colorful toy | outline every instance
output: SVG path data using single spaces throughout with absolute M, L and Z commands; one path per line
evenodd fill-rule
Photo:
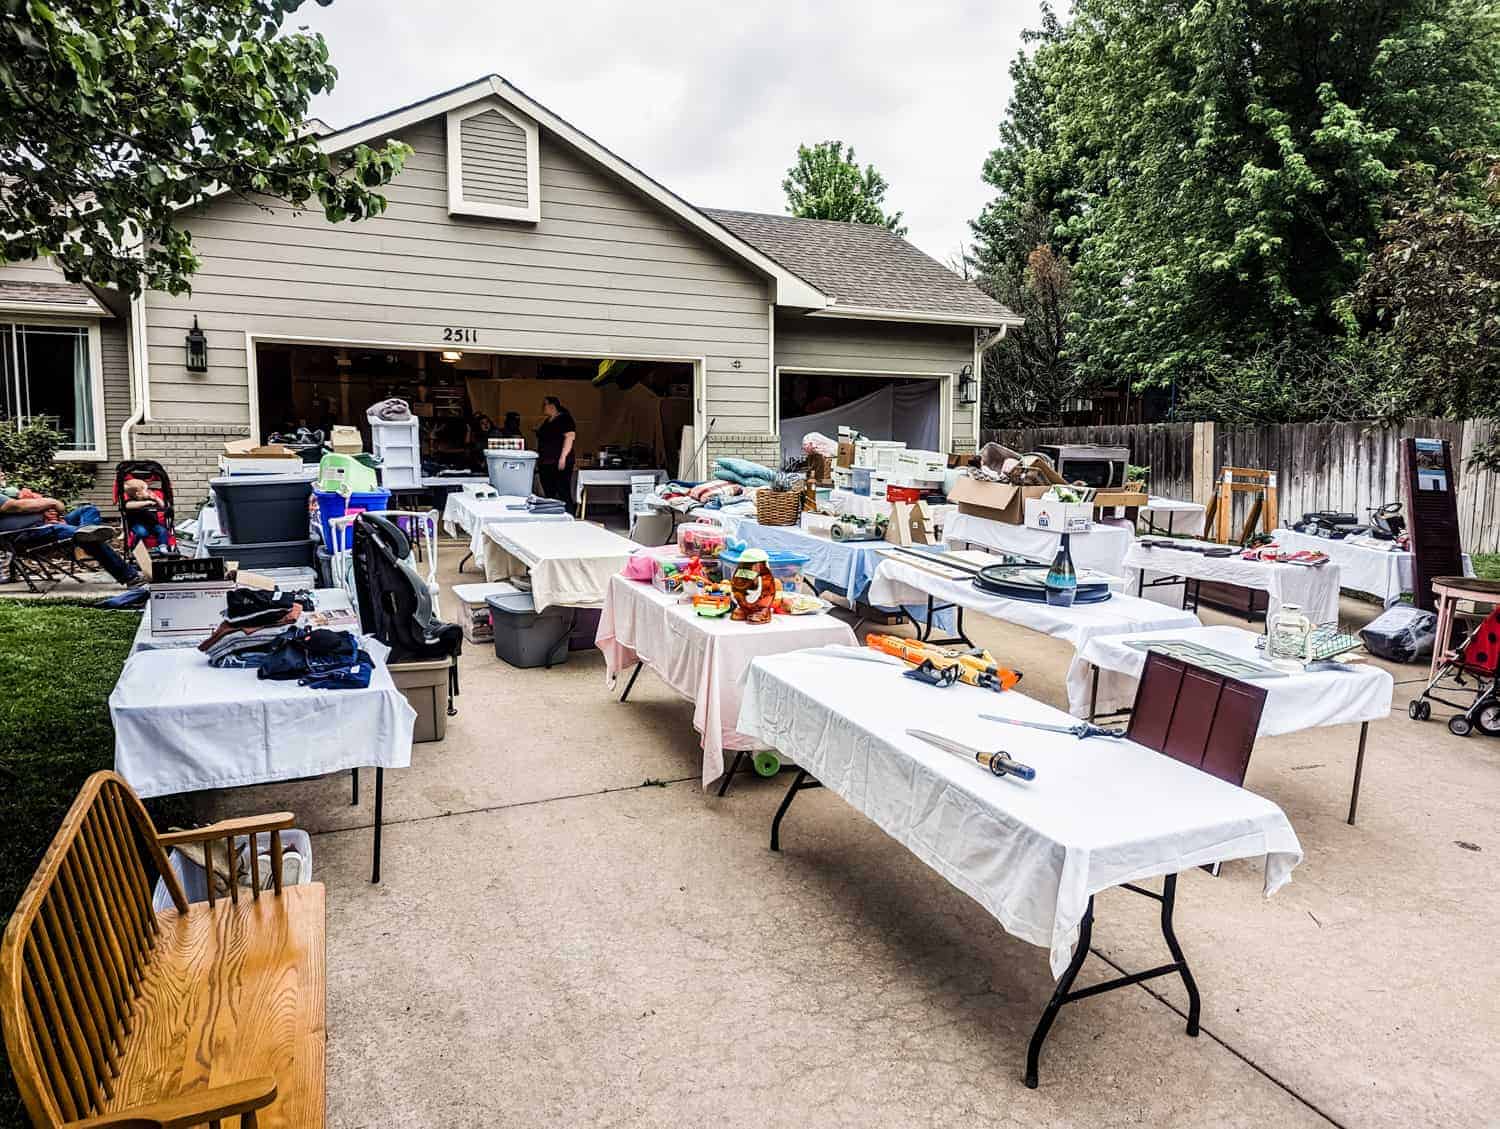
M 891 635 L 871 634 L 866 637 L 865 645 L 873 649 L 897 657 L 915 668 L 927 663 L 939 669 L 955 665 L 958 669 L 958 679 L 968 684 L 998 692 L 1011 689 L 1021 680 L 1021 672 L 1000 666 L 990 652 L 980 649 L 965 651 L 947 650 L 921 641 Z
M 777 594 L 777 582 L 770 568 L 766 551 L 758 549 L 747 549 L 739 556 L 739 563 L 729 580 L 735 603 L 732 618 L 754 624 L 769 623 L 772 617 Z

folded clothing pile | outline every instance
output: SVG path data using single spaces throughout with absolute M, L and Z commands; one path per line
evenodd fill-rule
M 258 677 L 262 679 L 295 680 L 301 685 L 316 689 L 364 688 L 369 685 L 375 665 L 369 654 L 360 648 L 358 639 L 348 631 L 294 627 L 285 630 L 259 664 Z
M 535 514 L 562 514 L 567 512 L 566 505 L 561 500 L 547 498 L 532 494 L 528 496 L 524 508 L 529 512 Z
M 747 488 L 756 488 L 769 486 L 777 473 L 774 469 L 741 458 L 725 456 L 715 459 L 712 475 L 714 479 L 734 483 Z
M 231 590 L 226 596 L 226 612 L 223 623 L 197 648 L 208 656 L 210 665 L 218 668 L 258 665 L 259 659 L 251 656 L 263 656 L 288 626 L 295 625 L 305 606 L 290 593 L 242 587 Z

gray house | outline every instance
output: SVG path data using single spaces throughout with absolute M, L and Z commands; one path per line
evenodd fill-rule
M 694 207 L 499 77 L 491 76 L 320 138 L 329 151 L 399 137 L 414 153 L 389 189 L 387 213 L 361 224 L 329 224 L 316 212 L 222 195 L 183 214 L 204 262 L 187 297 L 150 292 L 132 301 L 65 282 L 47 262 L 0 267 L 0 361 L 6 415 L 57 414 L 72 438 L 65 457 L 108 464 L 124 455 L 159 459 L 173 471 L 187 500 L 201 495 L 225 439 L 264 435 L 289 424 L 359 423 L 368 404 L 393 392 L 415 399 L 429 415 L 434 455 L 464 446 L 463 421 L 513 409 L 534 417 L 538 390 L 565 388 L 581 403 L 580 424 L 597 431 L 597 442 L 643 443 L 675 469 L 683 425 L 708 441 L 698 465 L 719 454 L 776 459 L 782 420 L 869 395 L 888 382 L 933 395 L 938 446 L 962 451 L 976 444 L 979 355 L 1018 318 L 947 269 L 881 228 Z M 196 324 L 207 337 L 206 371 L 189 371 L 185 339 Z

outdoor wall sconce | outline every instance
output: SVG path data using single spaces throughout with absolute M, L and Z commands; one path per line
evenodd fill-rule
M 207 347 L 207 338 L 199 326 L 198 321 L 195 315 L 193 326 L 186 336 L 186 370 L 195 373 L 204 373 L 208 372 Z
M 978 382 L 974 376 L 972 366 L 966 364 L 958 372 L 958 382 L 959 403 L 964 406 L 974 406 L 978 400 Z

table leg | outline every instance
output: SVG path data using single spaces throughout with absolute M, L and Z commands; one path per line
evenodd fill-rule
M 744 759 L 748 755 L 748 750 L 741 750 L 737 751 L 731 766 L 725 774 L 717 791 L 717 797 L 723 797 L 726 793 L 731 780 L 738 771 Z
M 1100 673 L 1100 669 L 1097 665 L 1091 664 L 1092 671 L 1091 680 L 1091 694 L 1088 721 L 1093 722 L 1097 714 L 1097 701 Z
M 779 829 L 783 818 L 787 812 L 795 795 L 802 789 L 821 787 L 821 783 L 810 777 L 806 769 L 799 768 L 798 772 L 774 817 L 771 832 L 770 849 L 775 852 L 779 852 Z
M 618 701 L 623 704 L 627 699 L 644 664 L 644 660 L 638 660 L 630 678 L 624 691 Z
M 1164 941 L 1173 958 L 1173 963 L 1107 980 L 1076 991 L 1070 989 L 1088 954 L 1093 922 L 1094 901 L 1091 897 L 1080 925 L 1080 934 L 1071 962 L 1060 979 L 1035 1029 L 1028 1048 L 1025 1084 L 1034 1090 L 1038 1085 L 1038 1066 L 1041 1049 L 1059 1010 L 1065 1004 L 1165 975 L 1177 974 L 1181 977 L 1189 999 L 1186 1035 L 1196 1037 L 1199 1033 L 1201 1002 L 1198 990 L 1173 929 L 1173 912 L 1175 907 L 1176 875 L 1166 875 L 1161 894 L 1129 883 L 1121 883 L 1123 888 L 1161 902 L 1160 925 Z
M 383 767 L 377 766 L 376 771 L 375 794 L 375 808 L 372 871 L 371 883 L 375 884 L 380 882 L 382 829 L 383 821 Z
M 1145 570 L 1143 565 L 1138 573 L 1137 597 L 1143 597 L 1145 584 L 1144 578 Z
M 464 570 L 464 564 L 473 559 L 473 554 L 470 552 L 463 557 L 459 563 L 457 571 L 462 574 Z
M 579 503 L 580 507 L 578 520 L 582 521 L 586 520 L 586 511 L 588 492 L 588 488 L 586 484 L 579 491 Z
M 356 767 L 351 770 L 352 782 L 352 791 L 351 806 L 358 806 L 360 799 L 360 790 L 359 769 Z
M 1347 823 L 1352 826 L 1355 822 L 1361 782 L 1363 764 L 1366 748 L 1368 728 L 1368 722 L 1362 722 L 1358 742 L 1357 754 L 1351 791 Z

